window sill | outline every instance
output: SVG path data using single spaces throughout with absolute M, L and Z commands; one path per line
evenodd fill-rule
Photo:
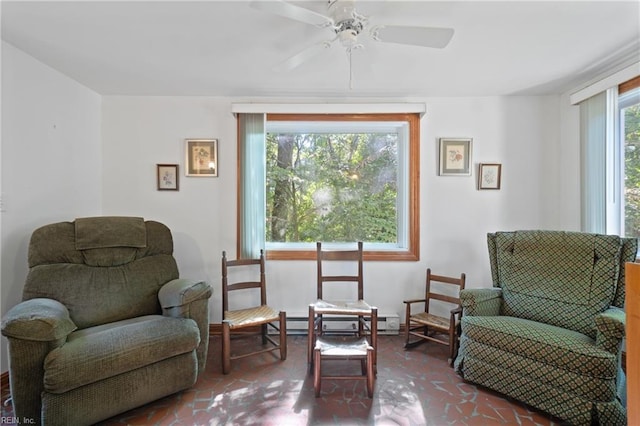
M 364 261 L 419 261 L 419 253 L 409 250 L 385 251 L 379 251 L 365 250 L 363 255 Z M 266 250 L 266 260 L 316 260 L 316 250 Z

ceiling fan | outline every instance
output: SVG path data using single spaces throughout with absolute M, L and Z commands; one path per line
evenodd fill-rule
M 309 9 L 298 6 L 283 0 L 274 0 L 270 1 L 254 0 L 249 4 L 255 9 L 271 13 L 316 26 L 320 28 L 329 28 L 334 33 L 330 39 L 310 46 L 287 59 L 275 68 L 279 71 L 287 71 L 292 70 L 331 46 L 335 41 L 339 42 L 346 51 L 350 61 L 352 51 L 364 47 L 359 41 L 359 37 L 368 35 L 371 39 L 378 42 L 404 44 L 433 48 L 443 48 L 448 45 L 454 33 L 453 28 L 444 28 L 413 26 L 383 25 L 375 25 L 369 29 L 369 17 L 362 15 L 356 11 L 356 0 L 328 0 L 327 16 Z

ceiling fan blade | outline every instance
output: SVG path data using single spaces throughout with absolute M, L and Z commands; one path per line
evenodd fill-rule
M 290 71 L 296 68 L 305 62 L 319 54 L 330 47 L 333 40 L 329 41 L 324 41 L 310 46 L 289 58 L 273 68 L 278 72 Z
M 291 4 L 281 0 L 255 0 L 250 2 L 251 7 L 262 11 L 271 13 L 320 27 L 332 26 L 334 24 L 332 19 L 326 16 L 308 9 Z
M 435 48 L 443 48 L 447 46 L 452 38 L 454 33 L 452 28 L 419 27 L 409 26 L 400 26 L 391 25 L 387 26 L 378 26 L 371 29 L 372 38 L 377 41 L 383 42 L 405 44 Z

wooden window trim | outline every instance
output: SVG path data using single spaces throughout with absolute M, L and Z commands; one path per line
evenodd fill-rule
M 408 248 L 404 250 L 382 251 L 364 250 L 364 260 L 371 261 L 419 261 L 420 235 L 420 210 L 419 193 L 420 175 L 419 171 L 420 161 L 420 115 L 416 113 L 393 114 L 267 114 L 267 121 L 405 121 L 409 123 L 409 157 L 408 222 L 409 227 L 408 236 Z M 266 250 L 266 256 L 267 260 L 316 260 L 316 249 L 312 250 Z M 240 190 L 238 185 L 238 199 L 240 199 Z M 241 165 L 239 160 L 237 169 L 240 170 Z M 238 221 L 238 237 L 240 226 Z
M 640 75 L 639 75 L 627 81 L 620 84 L 619 83 L 618 89 L 618 93 L 621 94 L 635 89 L 640 87 Z

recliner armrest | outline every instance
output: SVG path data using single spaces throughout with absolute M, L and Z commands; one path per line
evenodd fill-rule
M 208 282 L 179 278 L 168 282 L 159 291 L 158 296 L 162 309 L 163 315 L 178 318 L 187 318 L 195 321 L 200 331 L 200 343 L 196 351 L 198 360 L 198 376 L 204 372 L 206 364 L 206 357 L 209 341 L 209 336 L 208 299 L 212 294 L 212 290 Z
M 499 288 L 485 288 L 481 289 L 463 289 L 460 293 L 460 302 L 463 309 L 463 316 L 496 316 L 500 314 L 500 307 L 502 299 L 502 290 Z
M 621 309 L 614 307 L 612 307 L 597 315 L 595 319 L 596 331 L 596 343 L 597 347 L 605 350 L 613 354 L 618 354 L 622 340 L 625 335 L 626 319 L 625 312 Z
M 41 298 L 34 298 L 20 303 L 9 310 L 2 320 L 2 334 L 7 337 L 23 340 L 47 342 L 65 339 L 72 332 L 78 328 L 71 319 L 67 308 L 61 303 L 53 299 Z
M 212 290 L 209 284 L 203 281 L 199 281 L 181 278 L 166 283 L 160 290 L 158 296 L 164 314 L 171 316 L 185 316 L 189 309 L 189 305 L 193 302 L 200 300 L 207 300 L 212 294 Z

